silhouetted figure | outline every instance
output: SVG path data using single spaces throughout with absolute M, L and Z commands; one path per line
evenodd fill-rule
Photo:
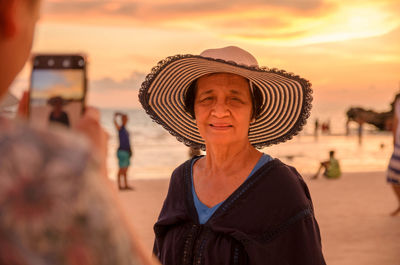
M 318 131 L 320 126 L 319 124 L 319 120 L 317 119 L 315 119 L 314 126 L 314 135 L 316 139 L 318 136 Z
M 358 140 L 360 146 L 362 144 L 363 128 L 363 122 L 361 122 L 359 123 L 358 132 Z

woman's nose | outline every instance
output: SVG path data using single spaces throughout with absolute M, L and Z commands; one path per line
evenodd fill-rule
M 217 101 L 213 107 L 211 114 L 218 118 L 220 118 L 224 117 L 229 116 L 229 109 L 225 102 L 221 101 Z

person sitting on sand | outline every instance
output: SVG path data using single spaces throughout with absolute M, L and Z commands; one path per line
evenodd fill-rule
M 118 132 L 119 138 L 119 146 L 117 151 L 117 155 L 119 167 L 118 176 L 117 174 L 118 188 L 120 189 L 133 190 L 128 184 L 127 179 L 127 172 L 130 165 L 130 159 L 132 155 L 132 151 L 130 141 L 129 133 L 126 128 L 126 125 L 128 121 L 128 115 L 118 112 L 114 114 L 114 125 Z M 119 115 L 121 118 L 121 124 L 116 120 Z M 124 182 L 124 186 L 121 185 L 121 178 Z
M 313 179 L 317 179 L 322 169 L 324 168 L 325 170 L 323 174 L 326 178 L 331 179 L 336 179 L 340 177 L 341 175 L 341 171 L 340 166 L 338 161 L 334 156 L 335 153 L 332 149 L 329 153 L 330 158 L 329 159 L 329 160 L 321 162 L 320 165 L 320 166 L 317 172 L 312 178 Z

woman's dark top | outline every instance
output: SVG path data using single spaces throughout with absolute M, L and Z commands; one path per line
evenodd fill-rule
M 321 248 L 321 242 L 319 228 L 314 216 L 311 198 L 307 187 L 302 178 L 294 168 L 286 165 L 275 159 L 260 168 L 235 191 L 224 202 L 204 225 L 199 224 L 191 189 L 191 160 L 186 161 L 173 172 L 168 193 L 158 220 L 154 227 L 156 237 L 154 247 L 154 253 L 164 265 L 196 264 L 213 265 L 221 264 L 232 265 L 238 264 L 305 265 L 320 265 L 325 264 Z

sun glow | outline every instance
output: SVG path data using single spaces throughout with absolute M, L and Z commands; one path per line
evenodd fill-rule
M 198 54 L 205 49 L 233 45 L 239 46 L 253 53 L 261 65 L 292 71 L 311 80 L 316 89 L 316 103 L 324 91 L 348 91 L 349 99 L 353 97 L 358 101 L 361 96 L 356 92 L 371 86 L 376 88 L 374 96 L 385 95 L 389 98 L 393 93 L 392 89 L 398 86 L 400 63 L 400 0 L 354 0 L 345 2 L 340 0 L 274 1 L 253 1 L 237 0 L 233 1 L 157 0 L 152 1 L 138 0 L 103 1 L 95 0 L 45 0 L 43 4 L 41 19 L 37 29 L 33 53 L 86 53 L 90 60 L 88 71 L 90 97 L 97 106 L 110 106 L 114 104 L 129 106 L 136 106 L 137 97 L 136 93 L 145 76 L 158 61 L 168 56 L 179 54 Z M 14 86 L 17 95 L 28 87 L 30 65 L 26 65 Z
M 383 35 L 391 31 L 400 26 L 400 18 L 389 10 L 384 10 L 378 4 L 366 6 L 346 6 L 342 7 L 335 12 L 323 14 L 319 17 L 299 16 L 294 18 L 286 17 L 287 21 L 287 26 L 278 27 L 272 30 L 267 27 L 264 30 L 263 27 L 254 28 L 251 32 L 240 34 L 234 32 L 228 31 L 227 37 L 233 40 L 250 41 L 258 44 L 286 46 L 295 46 L 322 43 L 345 41 L 355 39 L 365 38 Z M 255 11 L 252 16 L 253 18 L 261 15 L 259 11 Z

